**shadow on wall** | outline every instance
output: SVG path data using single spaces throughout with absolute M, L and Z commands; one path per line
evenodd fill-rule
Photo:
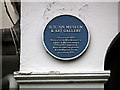
M 105 61 L 105 65 L 104 69 L 106 70 L 110 70 L 111 72 L 111 73 L 110 77 L 108 81 L 105 85 L 105 90 L 111 89 L 110 90 L 112 89 L 110 88 L 120 88 L 120 69 L 119 71 L 120 65 L 120 31 L 118 34 L 111 43 L 107 51 Z

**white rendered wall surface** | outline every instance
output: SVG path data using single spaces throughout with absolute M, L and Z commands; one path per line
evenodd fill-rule
M 45 87 L 54 88 L 87 88 L 87 90 L 89 90 L 91 87 L 91 89 L 96 90 L 100 89 L 98 90 L 104 90 L 103 87 L 104 89 L 104 85 L 101 83 L 93 83 L 95 84 L 91 83 L 81 83 L 83 84 L 78 83 L 74 83 L 70 84 L 72 83 L 67 84 L 63 83 L 62 84 L 58 83 L 60 84 L 34 84 L 28 85 L 30 84 L 24 84 L 20 85 L 20 88 L 28 88 L 29 85 L 29 88 L 47 88 Z M 96 89 L 92 89 L 94 88 L 96 88 Z
M 57 71 L 65 72 L 90 71 L 103 71 L 104 69 L 104 60 L 107 49 L 110 43 L 115 36 L 118 32 L 118 3 L 116 2 L 88 2 L 90 3 L 84 2 L 53 2 L 24 2 L 23 1 L 21 11 L 22 9 L 21 24 L 21 46 L 20 67 L 20 71 L 34 71 L 38 72 Z M 54 17 L 63 14 L 68 14 L 76 16 L 83 20 L 87 26 L 90 32 L 91 36 L 91 38 L 89 46 L 85 53 L 81 56 L 75 60 L 69 61 L 61 61 L 54 58 L 47 53 L 43 45 L 42 37 L 43 31 L 47 23 Z

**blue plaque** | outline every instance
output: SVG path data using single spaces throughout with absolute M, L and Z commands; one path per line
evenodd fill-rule
M 69 15 L 61 15 L 59 16 L 58 16 L 54 18 L 47 24 L 43 33 L 43 42 L 44 46 L 48 53 L 54 57 L 61 60 L 71 60 L 76 58 L 83 54 L 87 48 L 89 44 L 90 36 L 89 32 L 86 26 L 80 19 L 75 16 Z

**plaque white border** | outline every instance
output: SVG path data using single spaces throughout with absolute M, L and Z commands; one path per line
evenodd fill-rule
M 84 21 L 79 17 L 75 15 L 69 14 L 61 14 L 57 15 L 48 21 L 43 30 L 42 35 L 42 39 L 43 45 L 46 51 L 55 58 L 61 60 L 72 60 L 79 57 L 80 56 L 86 51 L 89 45 L 90 41 L 90 33 L 88 28 Z M 61 58 L 56 56 L 49 51 L 46 46 L 44 42 L 44 33 L 45 29 L 49 22 L 51 22 L 53 19 L 57 17 L 62 16 L 63 15 L 69 15 L 77 18 L 82 21 L 82 24 L 83 22 L 86 27 L 88 32 L 88 40 L 87 44 L 85 48 L 81 53 L 74 57 L 70 58 Z

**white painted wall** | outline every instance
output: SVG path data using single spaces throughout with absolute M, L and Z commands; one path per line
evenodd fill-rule
M 21 28 L 21 44 L 20 71 L 40 71 L 38 72 L 47 71 L 53 71 L 55 70 L 63 72 L 90 71 L 103 71 L 104 69 L 104 60 L 106 51 L 110 43 L 115 36 L 118 32 L 118 3 L 116 2 L 108 3 L 94 3 L 96 2 L 83 3 L 79 2 L 75 3 L 66 3 L 58 2 L 53 4 L 52 2 L 47 3 L 43 2 L 28 3 L 23 2 L 22 5 L 22 9 Z M 42 33 L 44 29 L 46 24 L 54 17 L 61 14 L 65 14 L 67 13 L 80 17 L 86 24 L 91 34 L 91 39 L 90 44 L 86 52 L 82 56 L 75 60 L 71 61 L 63 61 L 57 60 L 48 54 L 45 50 L 42 43 Z M 50 9 L 50 11 L 47 10 Z
M 29 87 L 29 88 L 45 88 L 48 87 L 48 88 L 85 88 L 89 90 L 89 89 L 93 89 L 94 88 L 94 90 L 98 90 L 99 87 L 99 90 L 103 90 L 104 86 L 102 83 L 57 83 L 58 84 L 54 83 L 54 84 L 39 84 L 39 85 L 38 84 L 31 84 L 30 86 L 29 84 L 22 84 L 22 85 L 20 85 L 20 88 L 23 88 L 24 89 L 24 88 L 28 88 Z M 95 89 L 96 88 L 96 89 Z
M 118 4 L 118 17 L 119 15 L 118 20 L 118 32 L 120 32 L 120 1 Z

